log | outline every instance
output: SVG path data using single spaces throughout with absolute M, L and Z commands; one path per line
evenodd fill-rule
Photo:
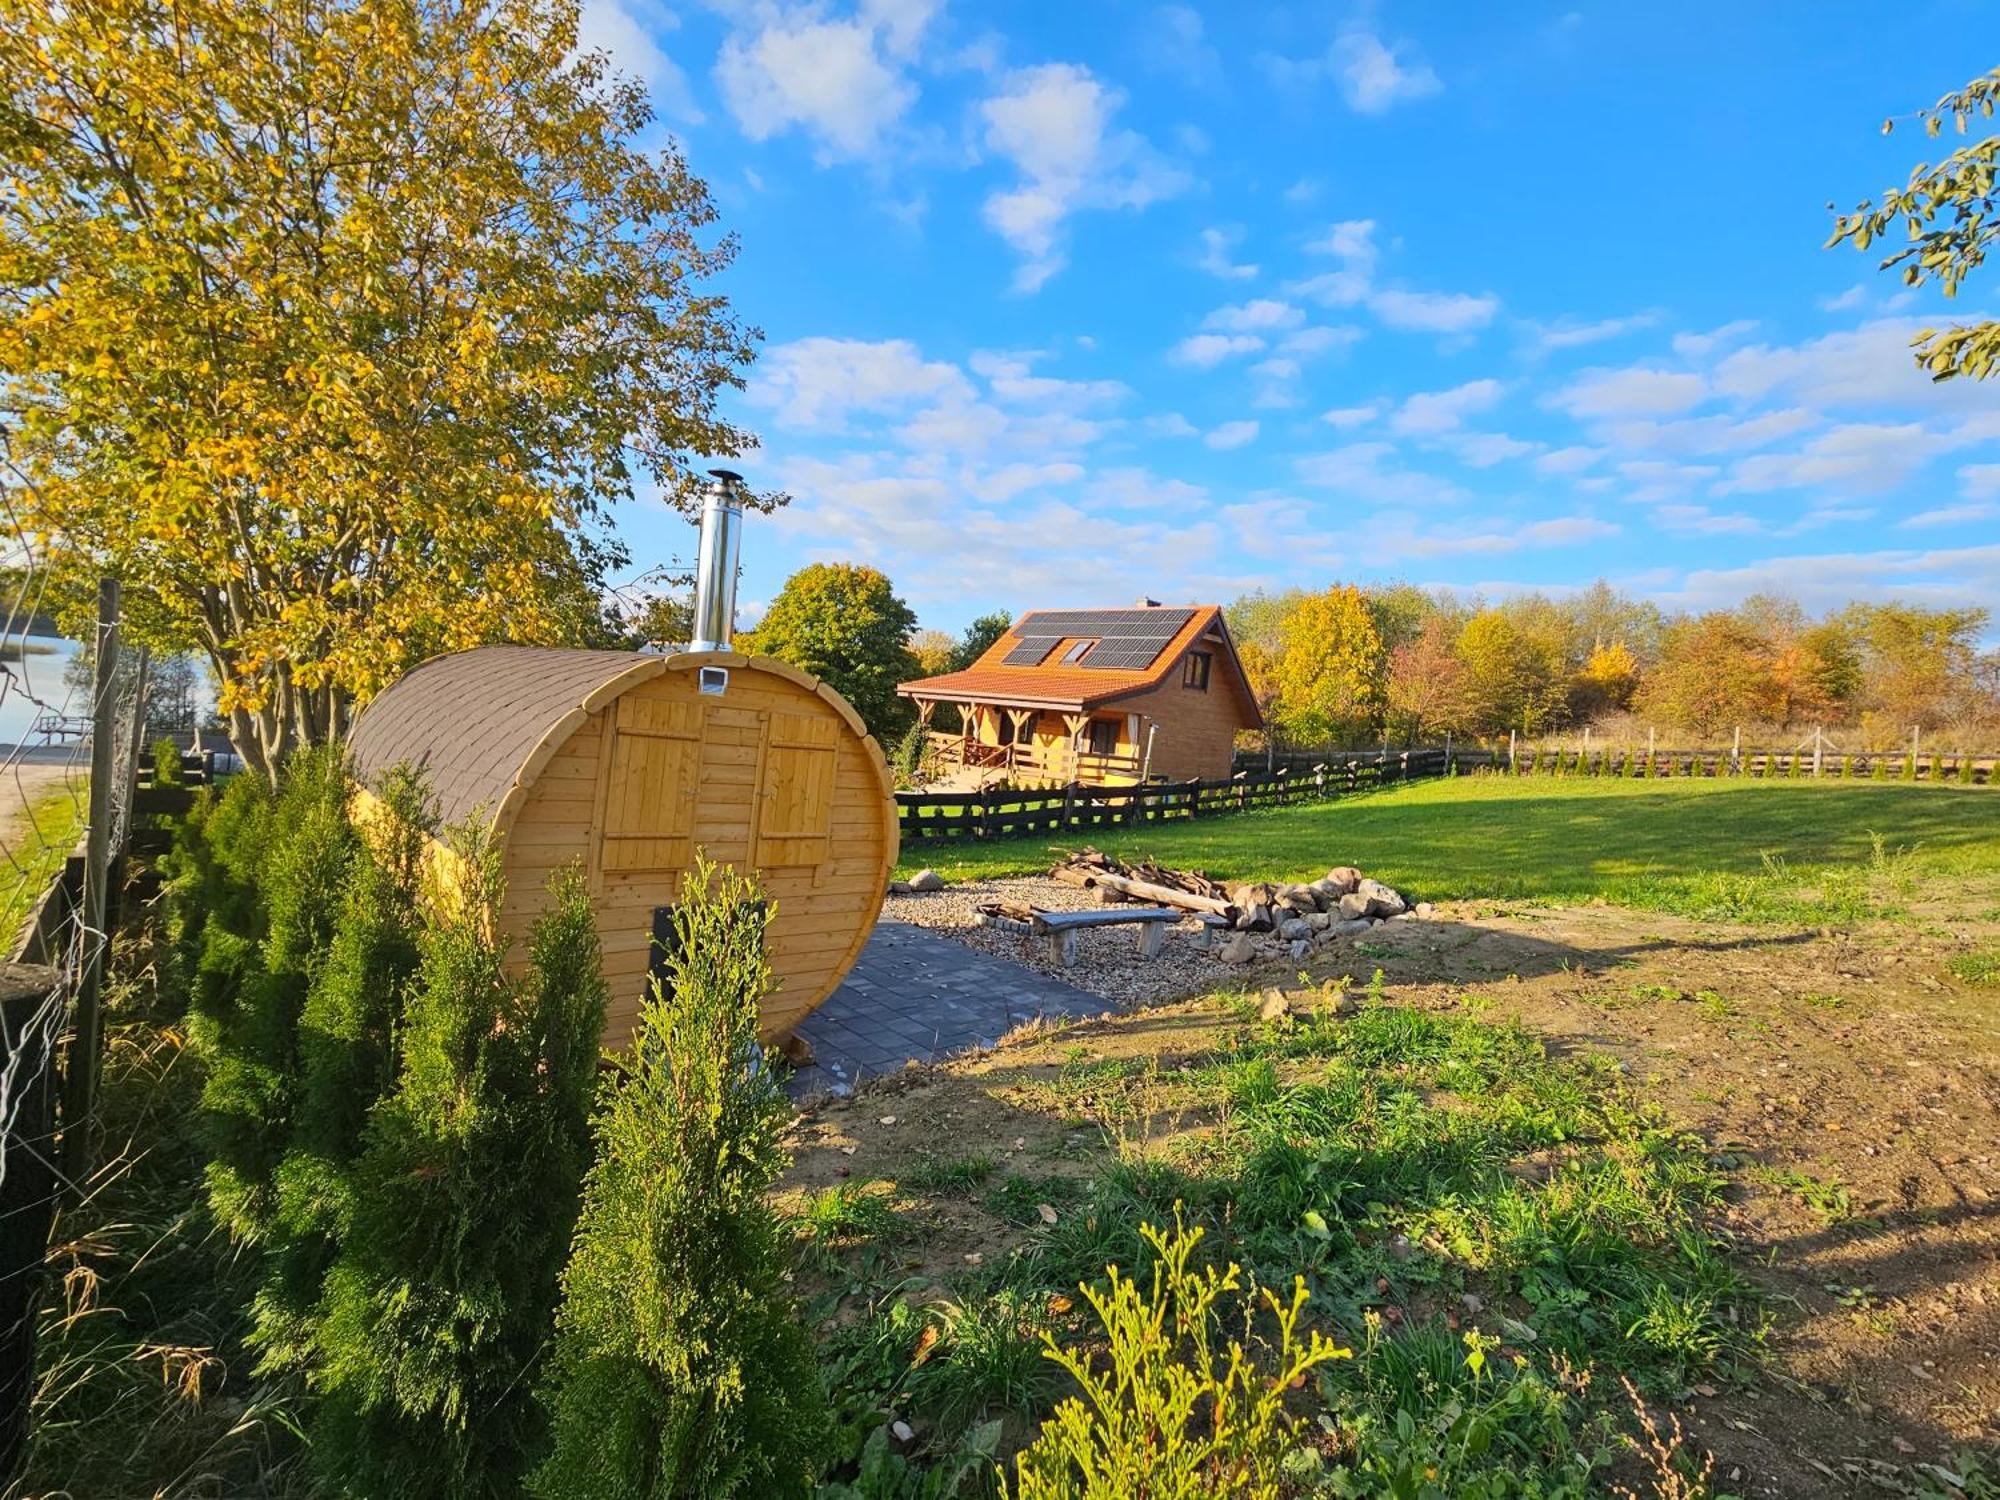
M 1235 909 L 1226 901 L 1105 872 L 1092 874 L 1087 884 L 1108 889 L 1128 897 L 1193 911 L 1233 917 Z

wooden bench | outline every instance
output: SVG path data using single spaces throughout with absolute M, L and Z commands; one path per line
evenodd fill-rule
M 1003 916 L 986 916 L 982 920 L 992 926 L 1045 938 L 1050 959 L 1066 969 L 1076 966 L 1080 932 L 1086 928 L 1121 925 L 1137 925 L 1139 954 L 1145 959 L 1156 958 L 1162 950 L 1167 927 L 1181 920 L 1187 913 L 1168 907 L 1122 907 L 1083 911 L 1034 911 L 1026 924 Z
M 1209 913 L 1195 913 L 1195 918 L 1200 925 L 1192 943 L 1197 951 L 1209 951 L 1220 934 L 1233 930 L 1235 924 L 1229 918 Z

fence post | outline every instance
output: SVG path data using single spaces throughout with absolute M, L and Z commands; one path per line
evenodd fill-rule
M 1823 736 L 1820 726 L 1815 725 L 1813 737 L 1812 774 L 1816 779 L 1822 775 L 1823 757 Z
M 1734 728 L 1734 732 L 1730 760 L 1730 773 L 1733 777 L 1742 775 L 1741 760 L 1741 729 L 1739 725 Z
M 1067 831 L 1072 825 L 1075 792 L 1077 784 L 1074 779 L 1064 785 L 1059 829 Z
M 1509 744 L 1508 759 L 1510 775 L 1518 774 L 1517 759 L 1516 734 L 1514 730 L 1510 728 L 1509 735 Z
M 1913 725 L 1911 731 L 1910 766 L 1910 777 L 1913 781 L 1918 774 L 1919 746 L 1920 726 Z
M 1452 764 L 1452 740 L 1451 731 L 1448 729 L 1445 737 L 1443 769 L 1442 774 L 1446 776 L 1451 775 Z
M 41 1278 L 57 1198 L 51 1080 L 54 1070 L 54 1045 L 64 1012 L 61 974 L 53 967 L 0 964 L 0 1069 L 12 1082 L 4 1136 L 0 1141 L 6 1170 L 0 1174 L 0 1488 L 16 1478 L 26 1445 L 32 1396 L 37 1309 Z
M 95 1103 L 103 1043 L 101 985 L 109 941 L 106 925 L 111 826 L 114 802 L 115 744 L 115 675 L 118 661 L 120 584 L 112 577 L 99 582 L 85 874 L 81 905 L 83 934 L 82 957 L 74 1006 L 74 1020 L 65 1064 L 62 1150 L 64 1175 L 74 1189 L 88 1178 L 92 1164 L 90 1119 Z

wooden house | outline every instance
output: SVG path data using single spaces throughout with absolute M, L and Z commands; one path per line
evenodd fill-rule
M 634 1023 L 671 907 L 696 852 L 759 877 L 770 908 L 765 949 L 778 987 L 764 1001 L 761 1027 L 767 1040 L 786 1036 L 834 990 L 859 955 L 875 920 L 899 844 L 891 781 L 884 757 L 844 698 L 786 662 L 716 650 L 666 656 L 493 645 L 442 657 L 419 666 L 379 695 L 361 715 L 349 739 L 354 765 L 364 782 L 399 763 L 424 771 L 443 823 L 488 818 L 498 839 L 506 885 L 500 920 L 507 935 L 519 940 L 546 903 L 548 876 L 566 862 L 581 861 L 593 896 L 610 992 L 607 1042 L 622 1044 Z
M 1149 603 L 1129 608 L 1037 611 L 1022 616 L 975 664 L 963 670 L 899 684 L 927 726 L 940 705 L 952 705 L 959 715 L 959 733 L 933 733 L 930 741 L 948 768 L 974 776 L 1004 777 L 1020 784 L 1127 784 L 1149 779 L 1221 778 L 1229 775 L 1236 736 L 1263 724 L 1219 606 L 1168 607 Z

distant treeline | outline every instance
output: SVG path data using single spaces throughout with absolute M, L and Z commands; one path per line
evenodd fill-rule
M 1597 724 L 1618 733 L 1642 721 L 1696 744 L 1728 737 L 1738 725 L 1761 739 L 1818 725 L 1845 733 L 1858 749 L 1905 743 L 1914 727 L 1930 741 L 2000 743 L 2000 653 L 1980 650 L 1987 610 L 1928 608 L 1905 602 L 1855 603 L 1815 616 L 1787 597 L 1757 594 L 1733 609 L 1694 614 L 1670 613 L 1600 582 L 1569 597 L 1523 594 L 1493 603 L 1403 584 L 1246 594 L 1227 608 L 1228 621 L 1277 742 L 1304 745 L 1434 742 L 1449 732 L 1463 737 L 1546 736 Z

